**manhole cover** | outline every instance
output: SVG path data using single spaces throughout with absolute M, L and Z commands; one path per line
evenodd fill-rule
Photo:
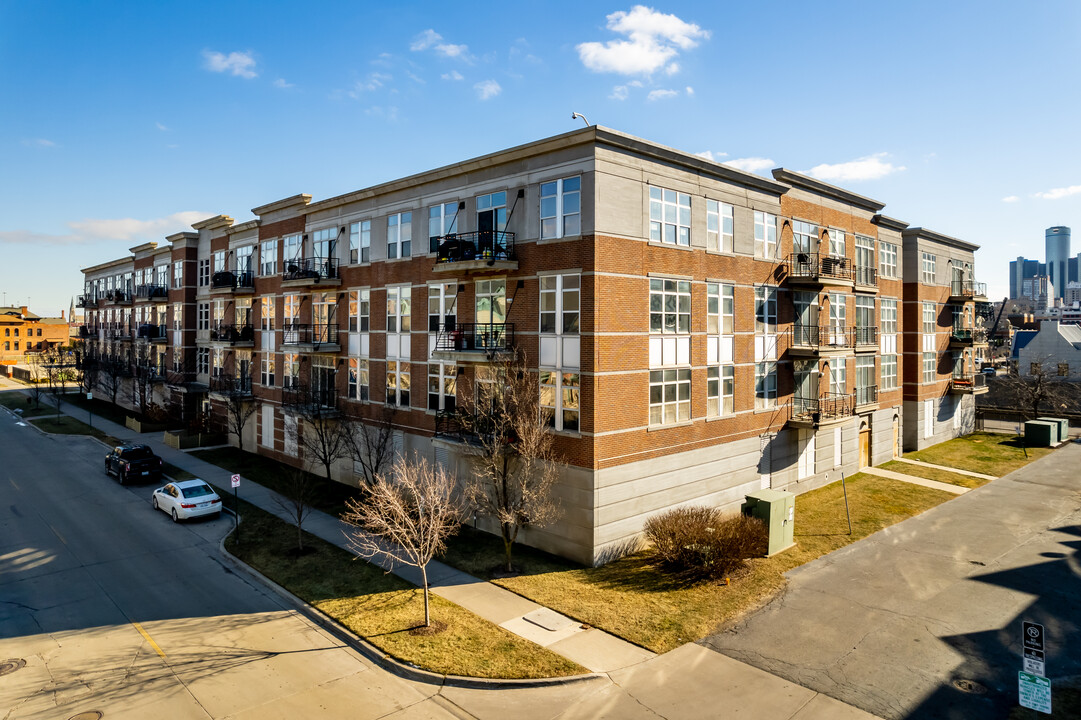
M 953 686 L 958 689 L 966 693 L 981 695 L 986 693 L 986 688 L 978 682 L 967 679 L 958 679 L 953 681 Z
M 9 659 L 0 661 L 0 676 L 6 675 L 14 672 L 25 666 L 25 660 L 21 659 Z
M 68 720 L 101 720 L 103 714 L 101 711 L 93 710 L 91 711 L 84 711 L 72 716 Z

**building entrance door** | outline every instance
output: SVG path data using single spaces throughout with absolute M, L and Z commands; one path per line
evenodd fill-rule
M 871 466 L 871 430 L 869 426 L 865 424 L 860 428 L 859 435 L 859 469 Z

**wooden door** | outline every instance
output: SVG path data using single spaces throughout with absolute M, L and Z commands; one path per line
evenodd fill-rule
M 859 436 L 859 467 L 863 468 L 871 465 L 871 432 L 870 428 L 865 426 L 860 429 Z

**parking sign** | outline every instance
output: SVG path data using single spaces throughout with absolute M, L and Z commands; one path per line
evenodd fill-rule
M 233 474 L 231 477 L 231 487 L 236 488 L 240 487 L 240 480 L 241 478 L 239 474 Z

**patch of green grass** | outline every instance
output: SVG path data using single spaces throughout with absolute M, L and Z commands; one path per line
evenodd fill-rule
M 1025 448 L 1024 439 L 1017 436 L 982 432 L 977 432 L 916 451 L 904 454 L 906 458 L 984 474 L 1000 477 L 1052 452 L 1051 448 Z
M 190 454 L 200 459 L 239 474 L 268 488 L 284 494 L 289 494 L 285 485 L 291 473 L 300 471 L 269 458 L 232 447 L 192 451 Z M 315 484 L 318 489 L 316 498 L 312 504 L 316 508 L 337 517 L 346 511 L 345 500 L 359 494 L 359 489 L 312 475 Z
M 710 634 L 763 604 L 786 584 L 783 573 L 891 525 L 918 514 L 953 497 L 950 493 L 860 473 L 846 480 L 852 519 L 852 534 L 848 530 L 840 481 L 796 497 L 795 547 L 773 557 L 749 560 L 747 569 L 733 575 L 728 585 L 721 583 L 684 584 L 656 567 L 645 550 L 600 567 L 579 567 L 545 554 L 518 548 L 516 563 L 523 572 L 516 577 L 491 579 L 495 583 L 548 607 L 659 653 Z M 502 560 L 502 547 L 499 538 L 477 539 L 466 533 L 461 540 L 453 542 L 446 561 L 483 577 Z
M 432 621 L 446 624 L 446 629 L 430 636 L 410 633 L 423 622 L 423 591 L 333 545 L 305 533 L 304 544 L 313 551 L 298 558 L 289 553 L 297 548 L 296 528 L 242 500 L 241 544 L 231 534 L 225 546 L 243 561 L 397 659 L 434 672 L 485 678 L 534 678 L 567 676 L 589 672 L 577 664 L 491 623 L 438 596 L 430 595 Z
M 84 410 L 88 410 L 95 415 L 120 425 L 124 427 L 127 416 L 137 414 L 133 411 L 130 411 L 116 405 L 105 399 L 95 397 L 91 400 L 87 400 L 84 392 L 76 392 L 65 395 L 65 401 Z
M 163 462 L 162 472 L 175 481 L 180 481 L 196 479 L 195 475 L 172 464 L 167 462 Z M 220 490 L 218 495 L 221 495 Z
M 111 446 L 120 445 L 122 441 L 94 427 L 63 414 L 58 419 L 54 414 L 48 417 L 33 418 L 34 425 L 46 432 L 53 434 L 83 435 L 95 437 Z
M 989 480 L 940 469 L 911 464 L 899 461 L 890 461 L 879 466 L 884 469 L 921 478 L 952 484 L 967 488 L 978 488 L 990 481 Z
M 51 414 L 55 414 L 55 406 L 50 407 L 49 399 L 47 395 L 43 393 L 39 404 L 35 405 L 29 394 L 22 392 L 9 392 L 0 393 L 0 404 L 12 410 L 21 409 L 23 418 L 32 418 Z

